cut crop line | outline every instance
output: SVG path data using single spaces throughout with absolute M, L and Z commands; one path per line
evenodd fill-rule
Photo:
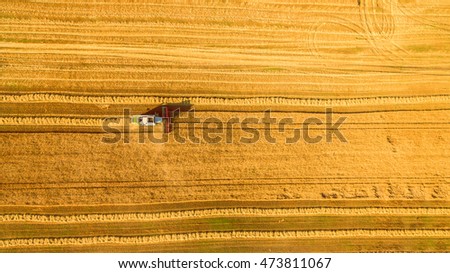
M 87 118 L 77 117 L 56 117 L 48 116 L 40 117 L 34 116 L 30 117 L 12 116 L 0 116 L 0 125 L 5 126 L 68 126 L 91 127 L 101 127 L 106 121 L 108 126 L 123 127 L 122 117 Z M 450 129 L 450 127 L 441 125 L 450 125 L 447 123 L 430 123 L 419 126 L 416 124 L 403 124 L 406 126 L 375 126 L 379 124 L 365 124 L 368 126 L 347 126 L 346 124 L 340 129 L 349 130 L 364 130 L 368 129 L 381 130 L 389 129 L 398 130 L 405 130 L 409 129 L 413 130 L 418 128 L 426 130 L 442 129 L 443 130 Z M 280 131 L 279 125 L 274 125 L 268 128 L 264 127 L 260 124 L 253 123 L 252 129 L 263 131 L 275 131 L 278 129 L 279 133 L 288 132 L 298 129 L 300 124 L 284 124 L 282 131 Z M 191 128 L 201 130 L 206 130 L 217 129 L 224 130 L 236 129 L 234 126 L 224 126 L 217 128 L 211 128 L 206 124 L 197 124 L 177 123 L 176 130 L 183 130 Z M 325 130 L 325 124 L 309 127 L 309 130 Z M 237 129 L 242 131 L 242 126 Z M 135 130 L 140 127 L 134 126 Z M 130 133 L 140 133 L 138 132 L 127 132 Z M 107 121 L 111 119 L 111 123 Z M 425 125 L 429 125 L 426 128 Z
M 58 103 L 106 104 L 151 104 L 178 103 L 181 101 L 188 101 L 192 104 L 197 105 L 248 105 L 252 106 L 277 105 L 308 106 L 315 106 L 319 107 L 328 106 L 348 106 L 371 105 L 400 104 L 435 103 L 450 103 L 450 95 L 409 96 L 364 97 L 356 98 L 332 98 L 328 99 L 316 98 L 299 98 L 277 97 L 245 97 L 241 98 L 223 97 L 182 97 L 184 96 L 176 97 L 150 96 L 111 95 L 101 96 L 44 93 L 32 93 L 28 94 L 0 94 L 0 103 L 27 103 L 34 102 L 38 103 L 42 102 L 49 103 L 53 102 Z
M 206 232 L 180 233 L 171 234 L 143 236 L 105 236 L 83 237 L 49 238 L 0 239 L 0 248 L 23 247 L 32 247 L 41 246 L 45 247 L 52 246 L 77 246 L 107 244 L 125 245 L 148 244 L 194 241 L 215 240 L 254 239 L 297 239 L 326 238 L 371 238 L 376 237 L 399 238 L 418 237 L 427 238 L 431 237 L 442 238 L 450 238 L 450 229 L 419 229 L 413 230 L 397 229 L 393 230 L 385 229 L 374 230 L 366 229 L 350 229 L 348 230 L 319 230 L 297 231 L 240 231 Z
M 101 126 L 105 118 L 78 118 L 56 117 L 0 117 L 0 125 L 11 125 L 15 126 L 18 125 L 44 125 L 59 126 L 63 125 L 72 126 Z
M 194 218 L 223 217 L 232 217 L 265 216 L 269 217 L 278 216 L 306 216 L 329 215 L 361 216 L 368 215 L 385 215 L 389 216 L 406 215 L 435 215 L 450 215 L 450 208 L 391 208 L 379 207 L 345 208 L 342 207 L 332 208 L 323 207 L 319 208 L 300 208 L 233 208 L 203 209 L 149 213 L 119 213 L 101 214 L 97 213 L 91 214 L 62 215 L 50 214 L 6 214 L 0 215 L 0 223 L 25 222 L 34 222 L 59 224 L 64 223 L 87 223 L 110 222 L 149 221 L 155 221 Z

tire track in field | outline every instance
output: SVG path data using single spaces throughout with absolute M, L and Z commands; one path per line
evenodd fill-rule
M 391 39 L 395 31 L 396 24 L 395 23 L 395 19 L 393 15 L 397 7 L 397 0 L 389 0 L 387 4 L 385 0 L 363 0 L 360 4 L 360 13 L 362 17 L 362 24 L 365 29 L 367 34 L 375 41 L 380 38 L 383 39 Z
M 406 50 L 393 42 L 393 37 L 396 31 L 396 21 L 394 15 L 398 9 L 398 4 L 397 0 L 363 0 L 359 2 L 360 18 L 361 24 L 364 30 L 364 34 L 367 40 L 370 40 L 372 45 L 375 46 L 371 49 L 377 54 L 383 56 L 387 59 L 393 61 L 398 61 L 404 59 L 392 49 L 392 46 L 404 53 L 409 54 Z
M 320 56 L 316 43 L 318 30 L 325 25 L 329 24 L 338 26 L 347 29 L 363 38 L 370 45 L 370 49 L 378 56 L 382 56 L 388 60 L 395 61 L 402 60 L 402 57 L 395 52 L 391 47 L 393 47 L 407 54 L 407 51 L 392 41 L 394 35 L 396 31 L 396 23 L 394 14 L 396 13 L 398 3 L 395 1 L 375 0 L 362 0 L 358 2 L 359 10 L 360 24 L 357 24 L 345 18 L 333 16 L 334 20 L 328 18 L 324 18 L 312 25 L 309 31 L 308 40 L 310 51 L 313 55 Z
M 447 32 L 450 32 L 450 24 L 448 24 L 441 22 L 437 22 L 431 19 L 426 18 L 426 16 L 418 14 L 417 12 L 413 12 L 412 10 L 407 8 L 406 5 L 398 5 L 398 9 L 400 12 L 402 14 L 408 18 L 420 24 L 428 26 L 437 29 Z
M 302 177 L 249 177 L 229 178 L 231 177 L 217 178 L 189 179 L 170 179 L 171 182 L 176 182 L 178 186 L 202 186 L 225 185 L 233 185 L 232 181 L 237 181 L 240 185 L 257 183 L 269 185 L 273 183 L 280 184 L 293 184 L 301 182 L 303 184 L 326 184 L 333 180 L 333 184 L 363 184 L 368 182 L 360 182 L 363 180 L 381 180 L 401 182 L 404 180 L 409 180 L 408 183 L 415 184 L 425 184 L 430 183 L 425 180 L 431 180 L 437 178 L 433 176 L 358 176 L 347 177 L 337 176 L 333 176 L 323 177 L 325 176 L 309 177 L 304 176 Z M 5 189 L 9 187 L 13 188 L 18 187 L 23 187 L 27 188 L 33 185 L 51 185 L 47 188 L 57 188 L 62 185 L 82 185 L 86 187 L 90 185 L 102 185 L 107 184 L 111 186 L 118 185 L 125 183 L 136 186 L 141 185 L 150 184 L 155 187 L 167 186 L 166 182 L 159 179 L 147 179 L 144 181 L 128 181 L 124 180 L 108 181 L 64 181 L 64 183 L 58 182 L 44 182 L 40 181 L 16 182 L 4 182 L 0 183 Z M 443 179 L 450 179 L 450 177 L 440 177 Z M 273 181 L 271 183 L 266 181 Z
M 330 18 L 325 19 L 325 18 L 318 22 L 311 25 L 309 29 L 308 39 L 309 49 L 310 53 L 315 56 L 321 56 L 320 50 L 318 49 L 317 42 L 317 34 L 319 33 L 319 29 L 326 25 L 335 25 L 347 29 L 355 34 L 363 36 L 367 42 L 374 46 L 371 40 L 363 35 L 364 29 L 360 26 L 350 21 L 339 17 L 332 21 Z
M 118 245 L 131 244 L 151 244 L 177 242 L 185 242 L 215 240 L 232 239 L 298 239 L 327 238 L 376 238 L 380 237 L 389 238 L 412 238 L 416 237 L 428 238 L 432 237 L 441 238 L 450 238 L 450 229 L 419 229 L 411 230 L 399 229 L 397 230 L 383 229 L 372 230 L 368 229 L 351 229 L 347 230 L 318 230 L 296 231 L 243 231 L 203 232 L 181 233 L 159 235 L 141 236 L 104 236 L 82 237 L 60 238 L 36 238 L 14 239 L 0 239 L 0 249 L 16 247 L 21 247 L 56 246 L 114 244 Z
M 209 185 L 181 186 L 174 185 L 162 187 L 146 186 L 118 186 L 114 187 L 100 186 L 81 188 L 20 188 L 13 191 L 4 190 L 0 192 L 3 196 L 3 204 L 20 205 L 28 203 L 18 199 L 17 195 L 25 196 L 24 200 L 28 200 L 34 196 L 53 196 L 44 200 L 33 200 L 33 205 L 45 205 L 52 204 L 57 205 L 70 204 L 77 205 L 86 203 L 92 205 L 102 203 L 102 194 L 108 194 L 109 202 L 139 203 L 148 201 L 149 196 L 154 196 L 151 201 L 158 202 L 180 202 L 193 201 L 233 200 L 252 201 L 257 200 L 261 201 L 292 200 L 328 200 L 333 202 L 337 200 L 365 200 L 369 201 L 378 200 L 390 201 L 397 200 L 432 200 L 439 201 L 448 200 L 448 186 L 441 182 L 425 183 L 427 184 L 411 183 L 395 184 L 391 183 L 375 184 L 364 183 L 354 184 L 322 184 L 318 185 L 308 184 L 251 184 L 241 185 L 237 183 L 233 184 L 208 186 Z M 193 197 L 185 194 L 186 190 L 197 194 Z M 280 187 L 285 187 L 280 192 Z
M 237 217 L 254 216 L 306 216 L 329 215 L 359 216 L 366 215 L 370 216 L 377 215 L 395 216 L 402 215 L 450 215 L 450 208 L 426 208 L 422 207 L 410 208 L 365 207 L 361 208 L 330 207 L 310 208 L 299 207 L 297 208 L 235 208 L 201 209 L 174 211 L 150 213 L 111 213 L 101 214 L 97 213 L 89 214 L 60 215 L 54 214 L 30 214 L 26 213 L 20 214 L 6 214 L 0 215 L 0 223 L 24 222 L 51 223 L 87 223 L 110 222 L 149 221 L 157 221 L 177 219 L 203 218 L 229 216 Z

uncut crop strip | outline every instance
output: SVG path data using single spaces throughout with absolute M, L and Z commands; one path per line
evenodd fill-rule
M 419 237 L 426 238 L 450 238 L 450 229 L 436 229 L 428 230 L 420 229 L 414 230 L 396 229 L 398 230 L 384 229 L 372 230 L 362 229 L 357 230 L 322 230 L 300 231 L 243 231 L 203 232 L 182 233 L 146 236 L 101 236 L 83 237 L 61 238 L 35 238 L 13 239 L 0 239 L 0 249 L 22 246 L 22 247 L 33 246 L 57 246 L 80 245 L 113 244 L 150 244 L 206 240 L 229 239 L 233 240 L 238 239 L 293 239 L 334 238 L 371 238 L 375 237 L 382 238 L 415 238 Z
M 425 208 L 421 207 L 411 208 L 392 208 L 374 207 L 356 208 L 335 207 L 331 208 L 240 208 L 218 209 L 191 210 L 149 213 L 118 213 L 100 214 L 96 213 L 92 214 L 63 215 L 41 214 L 6 214 L 0 215 L 0 222 L 6 223 L 17 222 L 61 223 L 111 222 L 148 221 L 150 221 L 197 218 L 227 216 L 288 216 L 331 215 L 357 216 L 358 215 L 374 215 L 372 216 L 385 215 L 389 216 L 398 215 L 450 215 L 450 208 Z

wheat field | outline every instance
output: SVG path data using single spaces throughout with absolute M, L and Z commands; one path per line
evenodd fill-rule
M 273 0 L 269 1 L 213 0 L 7 0 L 0 3 L 0 252 L 450 252 L 450 6 L 449 0 Z M 163 145 L 139 140 L 139 134 L 133 131 L 128 142 L 104 143 L 103 138 L 108 135 L 102 128 L 105 119 L 120 118 L 125 108 L 137 115 L 165 103 L 179 103 L 187 100 L 195 110 L 197 121 L 188 118 L 172 120 L 177 126 Z M 208 128 L 203 123 L 212 117 L 226 124 L 230 119 L 260 118 L 267 109 L 275 119 L 292 118 L 295 122 L 273 132 L 276 144 L 262 140 L 249 144 L 236 141 L 249 133 L 238 126 L 231 131 L 232 143 L 178 142 L 175 133 L 188 138 L 190 126 L 200 138 Z M 340 129 L 347 141 L 298 142 L 290 145 L 284 141 L 308 118 L 325 119 L 326 109 L 333 109 L 333 118 L 346 117 Z M 327 131 L 325 122 L 311 127 L 311 135 L 319 135 Z M 263 121 L 252 126 L 261 137 L 268 131 Z

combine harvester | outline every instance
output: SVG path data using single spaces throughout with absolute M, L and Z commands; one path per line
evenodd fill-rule
M 170 133 L 171 129 L 171 120 L 168 107 L 164 104 L 161 108 L 161 117 L 158 113 L 152 114 L 154 115 L 147 114 L 137 115 L 133 115 L 131 118 L 131 124 L 133 124 L 141 126 L 154 126 L 163 125 L 164 129 L 164 133 Z

